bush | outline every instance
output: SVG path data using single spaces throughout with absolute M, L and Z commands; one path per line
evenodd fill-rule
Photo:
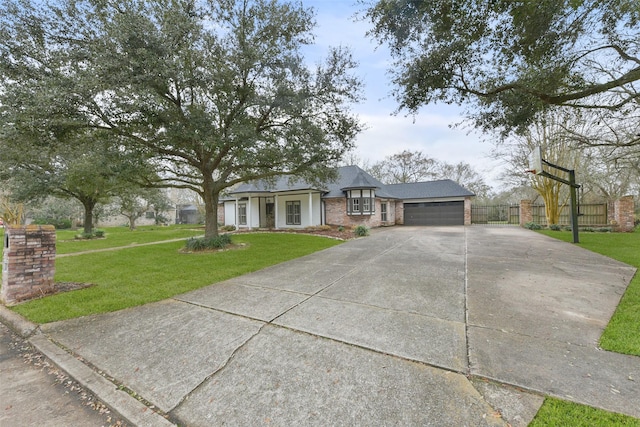
M 189 251 L 201 251 L 215 249 L 222 249 L 228 245 L 232 243 L 230 234 L 222 234 L 215 237 L 207 239 L 208 238 L 190 238 L 186 240 L 185 248 Z
M 549 224 L 549 229 L 555 231 L 561 231 L 563 229 L 561 225 L 557 224 L 551 224 L 550 226 Z
M 94 230 L 93 232 L 89 232 L 89 233 L 84 232 L 80 234 L 75 235 L 75 239 L 80 240 L 82 239 L 87 240 L 97 238 L 101 238 L 105 237 L 105 232 L 102 230 Z
M 358 225 L 354 230 L 355 235 L 359 237 L 367 236 L 369 233 L 369 228 L 364 225 Z
M 345 229 L 344 226 L 340 226 L 336 229 L 340 232 L 344 232 Z
M 528 222 L 524 224 L 524 227 L 531 230 L 540 230 L 542 227 L 540 225 L 533 222 Z
M 607 232 L 612 232 L 612 228 L 610 227 L 601 227 L 597 229 L 598 232 L 609 233 Z
M 236 229 L 237 228 L 233 225 L 226 225 L 221 227 L 221 229 L 224 231 L 230 232 L 231 231 L 235 231 Z
M 37 225 L 53 225 L 57 229 L 67 229 L 71 228 L 72 224 L 71 220 L 63 218 L 64 219 L 44 218 L 37 218 L 32 222 Z

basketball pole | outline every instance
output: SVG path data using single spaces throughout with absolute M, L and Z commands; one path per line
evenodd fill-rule
M 545 171 L 538 173 L 538 174 L 560 182 L 569 185 L 570 191 L 571 224 L 573 236 L 573 243 L 579 243 L 578 219 L 577 198 L 577 188 L 580 188 L 580 185 L 576 184 L 575 175 L 575 170 L 567 169 L 553 164 L 541 158 L 542 163 L 548 166 L 565 172 L 569 174 L 569 181 L 551 174 Z

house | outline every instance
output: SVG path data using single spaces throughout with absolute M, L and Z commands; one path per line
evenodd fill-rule
M 273 182 L 259 181 L 242 184 L 229 193 L 229 197 L 221 200 L 218 210 L 218 222 L 225 225 L 233 225 L 239 228 L 303 228 L 311 226 L 332 225 L 353 226 L 362 224 L 371 227 L 400 224 L 413 225 L 467 225 L 471 223 L 471 198 L 475 195 L 451 180 L 385 185 L 357 166 L 338 167 L 338 178 L 322 187 L 287 177 L 280 177 Z

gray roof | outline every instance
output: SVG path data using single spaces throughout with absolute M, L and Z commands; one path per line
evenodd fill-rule
M 308 190 L 316 190 L 326 192 L 323 196 L 328 198 L 337 197 L 344 197 L 344 190 L 358 188 L 375 189 L 376 197 L 402 199 L 420 199 L 473 196 L 475 195 L 451 180 L 444 180 L 425 182 L 386 185 L 381 182 L 357 166 L 345 166 L 338 168 L 338 176 L 335 181 L 326 183 L 324 188 L 319 188 L 303 180 L 285 176 L 276 178 L 272 183 L 263 180 L 242 184 L 228 194 L 249 193 L 272 193 L 285 191 Z
M 451 179 L 423 182 L 395 184 L 386 185 L 385 189 L 399 199 L 417 199 L 436 198 L 459 197 L 474 196 L 475 194 L 469 191 L 452 180 Z
M 318 189 L 305 181 L 304 180 L 289 176 L 279 176 L 272 182 L 264 180 L 255 181 L 241 184 L 228 194 L 243 193 L 258 193 L 260 192 L 269 193 L 281 191 L 288 191 Z

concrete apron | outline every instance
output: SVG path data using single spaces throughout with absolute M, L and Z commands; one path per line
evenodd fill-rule
M 539 395 L 521 392 L 502 383 L 640 417 L 640 360 L 597 350 L 595 342 L 635 270 L 620 263 L 522 229 L 462 227 L 434 228 L 394 227 L 303 258 L 272 267 L 158 303 L 119 312 L 43 325 L 44 333 L 185 425 L 470 425 L 526 425 L 543 401 Z

